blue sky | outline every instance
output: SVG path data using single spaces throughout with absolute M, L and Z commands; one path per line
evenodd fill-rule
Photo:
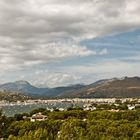
M 108 0 L 104 1 L 100 0 L 86 0 L 88 1 L 80 0 L 75 1 L 73 0 L 68 1 L 62 0 L 58 1 L 54 0 L 27 0 L 23 1 L 19 0 L 0 0 L 0 68 L 0 83 L 9 82 L 19 80 L 26 80 L 39 87 L 50 87 L 63 86 L 81 83 L 88 84 L 96 81 L 97 80 L 116 77 L 131 76 L 140 76 L 140 18 L 139 20 L 140 7 L 139 0 L 117 0 Z

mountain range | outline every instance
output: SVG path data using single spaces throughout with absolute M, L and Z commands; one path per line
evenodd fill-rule
M 8 83 L 7 83 L 0 85 L 0 91 L 4 91 L 17 92 L 22 93 L 29 96 L 29 97 L 40 98 L 61 98 L 68 97 L 73 98 L 77 97 L 82 98 L 111 98 L 116 97 L 120 98 L 133 97 L 140 97 L 140 77 L 126 77 L 122 78 L 117 78 L 100 80 L 91 84 L 87 85 L 73 85 L 64 87 L 48 88 L 39 88 L 32 85 L 29 82 L 25 81 L 19 81 Z
M 5 92 L 3 91 L 10 92 L 16 92 L 24 94 L 30 97 L 39 98 L 49 98 L 56 97 L 62 93 L 67 92 L 72 92 L 76 90 L 80 89 L 84 87 L 84 85 L 73 85 L 65 87 L 48 88 L 39 88 L 32 85 L 29 82 L 25 81 L 21 81 L 23 80 L 19 81 L 11 82 L 0 85 L 0 91 Z

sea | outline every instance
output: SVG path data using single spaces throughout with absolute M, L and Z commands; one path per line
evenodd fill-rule
M 57 109 L 64 110 L 70 107 L 82 107 L 83 105 L 83 103 L 75 103 L 77 104 L 69 103 L 52 103 L 48 104 L 38 103 L 39 104 L 35 104 L 21 105 L 17 104 L 13 105 L 9 105 L 1 106 L 0 108 L 2 111 L 3 115 L 8 116 L 6 117 L 11 117 L 15 115 L 15 114 L 28 113 L 35 109 L 40 108 L 44 108 L 50 110 Z

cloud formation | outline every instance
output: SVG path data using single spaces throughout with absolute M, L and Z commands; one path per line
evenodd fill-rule
M 67 1 L 63 0 L 58 1 L 54 0 L 23 0 L 25 1 L 17 0 L 13 0 L 12 2 L 9 0 L 1 0 L 0 5 L 0 19 L 1 27 L 0 31 L 2 35 L 19 38 L 20 39 L 28 39 L 26 40 L 45 38 L 49 40 L 56 40 L 62 38 L 82 38 L 95 37 L 101 35 L 108 34 L 113 32 L 117 32 L 134 29 L 139 27 L 140 23 L 139 16 L 139 0 L 129 0 L 129 2 L 125 0 L 108 0 L 104 1 L 100 0 L 89 0 L 85 1 L 81 0 L 74 1 L 74 0 Z
M 35 65 L 44 64 L 46 64 L 55 61 L 59 61 L 62 59 L 67 59 L 71 57 L 74 57 L 79 56 L 79 57 L 92 55 L 96 55 L 96 51 L 90 50 L 89 50 L 84 46 L 79 46 L 74 44 L 68 43 L 58 43 L 60 42 L 55 43 L 37 44 L 32 44 L 32 46 L 27 46 L 19 45 L 19 46 L 12 40 L 8 39 L 4 41 L 4 46 L 2 46 L 3 44 L 3 40 L 1 44 L 1 41 L 0 43 L 1 47 L 0 48 L 1 55 L 0 56 L 0 62 L 1 68 L 5 70 L 12 69 L 22 69 L 27 67 L 31 67 Z M 5 44 L 6 41 L 6 46 Z M 4 39 L 0 39 L 2 40 Z
M 84 40 L 107 35 L 126 31 L 130 31 L 136 29 L 140 27 L 140 17 L 139 19 L 140 7 L 139 0 L 85 0 L 68 0 L 70 1 L 62 0 L 0 0 L 0 63 L 1 71 L 5 71 L 10 70 L 19 71 L 28 68 L 32 70 L 34 65 L 48 65 L 48 63 L 52 63 L 76 57 L 83 57 L 99 55 L 100 56 L 108 54 L 109 50 L 105 48 L 102 48 L 101 51 L 97 51 L 84 45 L 80 45 L 80 41 Z
M 76 75 L 71 73 L 63 72 L 64 73 L 58 72 L 54 72 L 56 73 L 46 70 L 39 70 L 41 71 L 37 71 L 34 73 L 34 77 L 31 81 L 31 83 L 39 87 L 46 87 L 46 85 L 49 87 L 65 86 L 67 86 L 71 84 L 78 84 L 80 82 L 81 78 L 81 76 L 80 75 Z
M 91 64 L 72 66 L 64 66 L 60 68 L 57 71 L 53 70 L 35 70 L 31 73 L 27 75 L 25 74 L 22 75 L 22 77 L 17 77 L 16 81 L 17 80 L 24 80 L 29 79 L 30 82 L 34 85 L 40 87 L 44 87 L 48 86 L 48 87 L 67 86 L 73 84 L 90 84 L 96 81 L 96 80 L 107 79 L 116 77 L 120 78 L 126 76 L 138 76 L 135 74 L 140 74 L 139 70 L 140 66 L 139 62 L 135 63 L 123 62 L 115 60 L 111 60 L 106 62 L 100 62 L 95 64 Z

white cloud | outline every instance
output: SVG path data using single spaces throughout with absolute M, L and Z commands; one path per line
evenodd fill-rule
M 73 57 L 79 56 L 80 57 L 92 55 L 96 55 L 96 51 L 90 50 L 89 50 L 84 46 L 80 46 L 75 44 L 69 43 L 63 43 L 59 42 L 55 43 L 37 44 L 32 45 L 34 46 L 19 46 L 14 44 L 14 42 L 8 39 L 7 40 L 8 43 L 6 44 L 0 42 L 1 47 L 0 48 L 1 55 L 0 56 L 0 62 L 1 70 L 12 69 L 21 69 L 35 65 L 42 64 L 46 64 L 54 61 L 58 61 L 63 59 L 67 59 Z M 8 46 L 11 45 L 11 47 Z
M 40 71 L 36 71 L 36 72 L 32 74 L 34 75 L 32 79 L 30 80 L 32 84 L 37 86 L 40 87 L 47 87 L 45 86 L 50 87 L 65 86 L 71 85 L 69 84 L 73 83 L 71 84 L 75 84 L 79 83 L 79 82 L 81 78 L 80 76 L 64 72 L 65 73 L 53 72 L 46 70 L 38 70 Z M 26 79 L 26 76 L 23 78 Z
M 94 64 L 73 66 L 64 66 L 60 68 L 56 71 L 48 69 L 44 70 L 34 70 L 32 73 L 28 74 L 22 75 L 15 80 L 26 80 L 30 81 L 33 85 L 40 87 L 50 87 L 65 86 L 73 84 L 83 83 L 88 84 L 95 82 L 96 80 L 113 78 L 116 77 L 132 76 L 136 76 L 140 75 L 139 68 L 140 70 L 140 64 L 138 63 L 130 63 L 113 60 L 109 62 L 103 62 Z
M 7 71 L 12 70 L 16 72 L 21 71 L 29 67 L 32 72 L 33 66 L 46 65 L 57 61 L 61 61 L 75 57 L 85 57 L 91 55 L 104 55 L 108 54 L 108 50 L 103 48 L 100 52 L 96 52 L 96 50 L 89 50 L 88 47 L 79 45 L 81 41 L 90 38 L 99 37 L 105 35 L 112 34 L 125 31 L 133 30 L 140 27 L 140 20 L 139 16 L 140 10 L 140 5 L 139 0 L 83 0 L 36 0 L 0 0 L 0 61 L 1 73 L 7 74 L 6 70 Z M 115 71 L 116 65 L 110 66 L 105 66 L 101 67 L 97 66 L 99 68 L 96 72 L 102 71 L 102 73 Z M 62 77 L 62 79 L 72 79 L 71 76 L 69 78 L 65 78 L 67 73 L 63 72 L 61 76 L 53 74 L 57 77 Z M 91 68 L 86 66 L 86 71 L 92 72 L 94 70 Z M 78 72 L 81 73 L 85 69 L 81 67 Z M 129 66 L 128 69 L 133 71 L 135 69 Z M 72 73 L 69 72 L 68 75 L 75 75 L 73 70 Z M 49 85 L 56 85 L 56 83 L 51 84 L 51 81 Z M 58 80 L 60 83 L 66 83 Z M 39 66 L 37 69 L 40 70 Z
M 31 55 L 33 55 L 33 56 L 38 58 L 39 57 L 40 59 L 40 56 L 42 60 L 43 58 L 47 59 L 45 58 L 51 59 L 55 59 L 57 60 L 58 58 L 62 58 L 76 56 L 83 56 L 94 55 L 97 53 L 94 51 L 88 50 L 87 48 L 83 46 L 79 46 L 71 44 L 54 43 L 49 43 L 49 44 L 39 46 L 35 48 L 31 51 Z
M 9 0 L 0 0 L 0 20 L 1 26 L 0 31 L 0 35 L 9 36 L 18 39 L 26 40 L 27 41 L 32 39 L 36 39 L 40 40 L 40 39 L 52 41 L 62 38 L 61 39 L 71 38 L 75 39 L 82 38 L 90 38 L 102 35 L 119 32 L 130 30 L 140 27 L 140 21 L 139 16 L 140 8 L 139 0 L 116 0 L 86 0 L 88 1 L 80 0 L 75 1 L 73 0 L 66 1 L 64 0 L 55 1 L 57 0 L 23 0 L 25 1 L 17 0 L 12 0 L 12 2 Z

